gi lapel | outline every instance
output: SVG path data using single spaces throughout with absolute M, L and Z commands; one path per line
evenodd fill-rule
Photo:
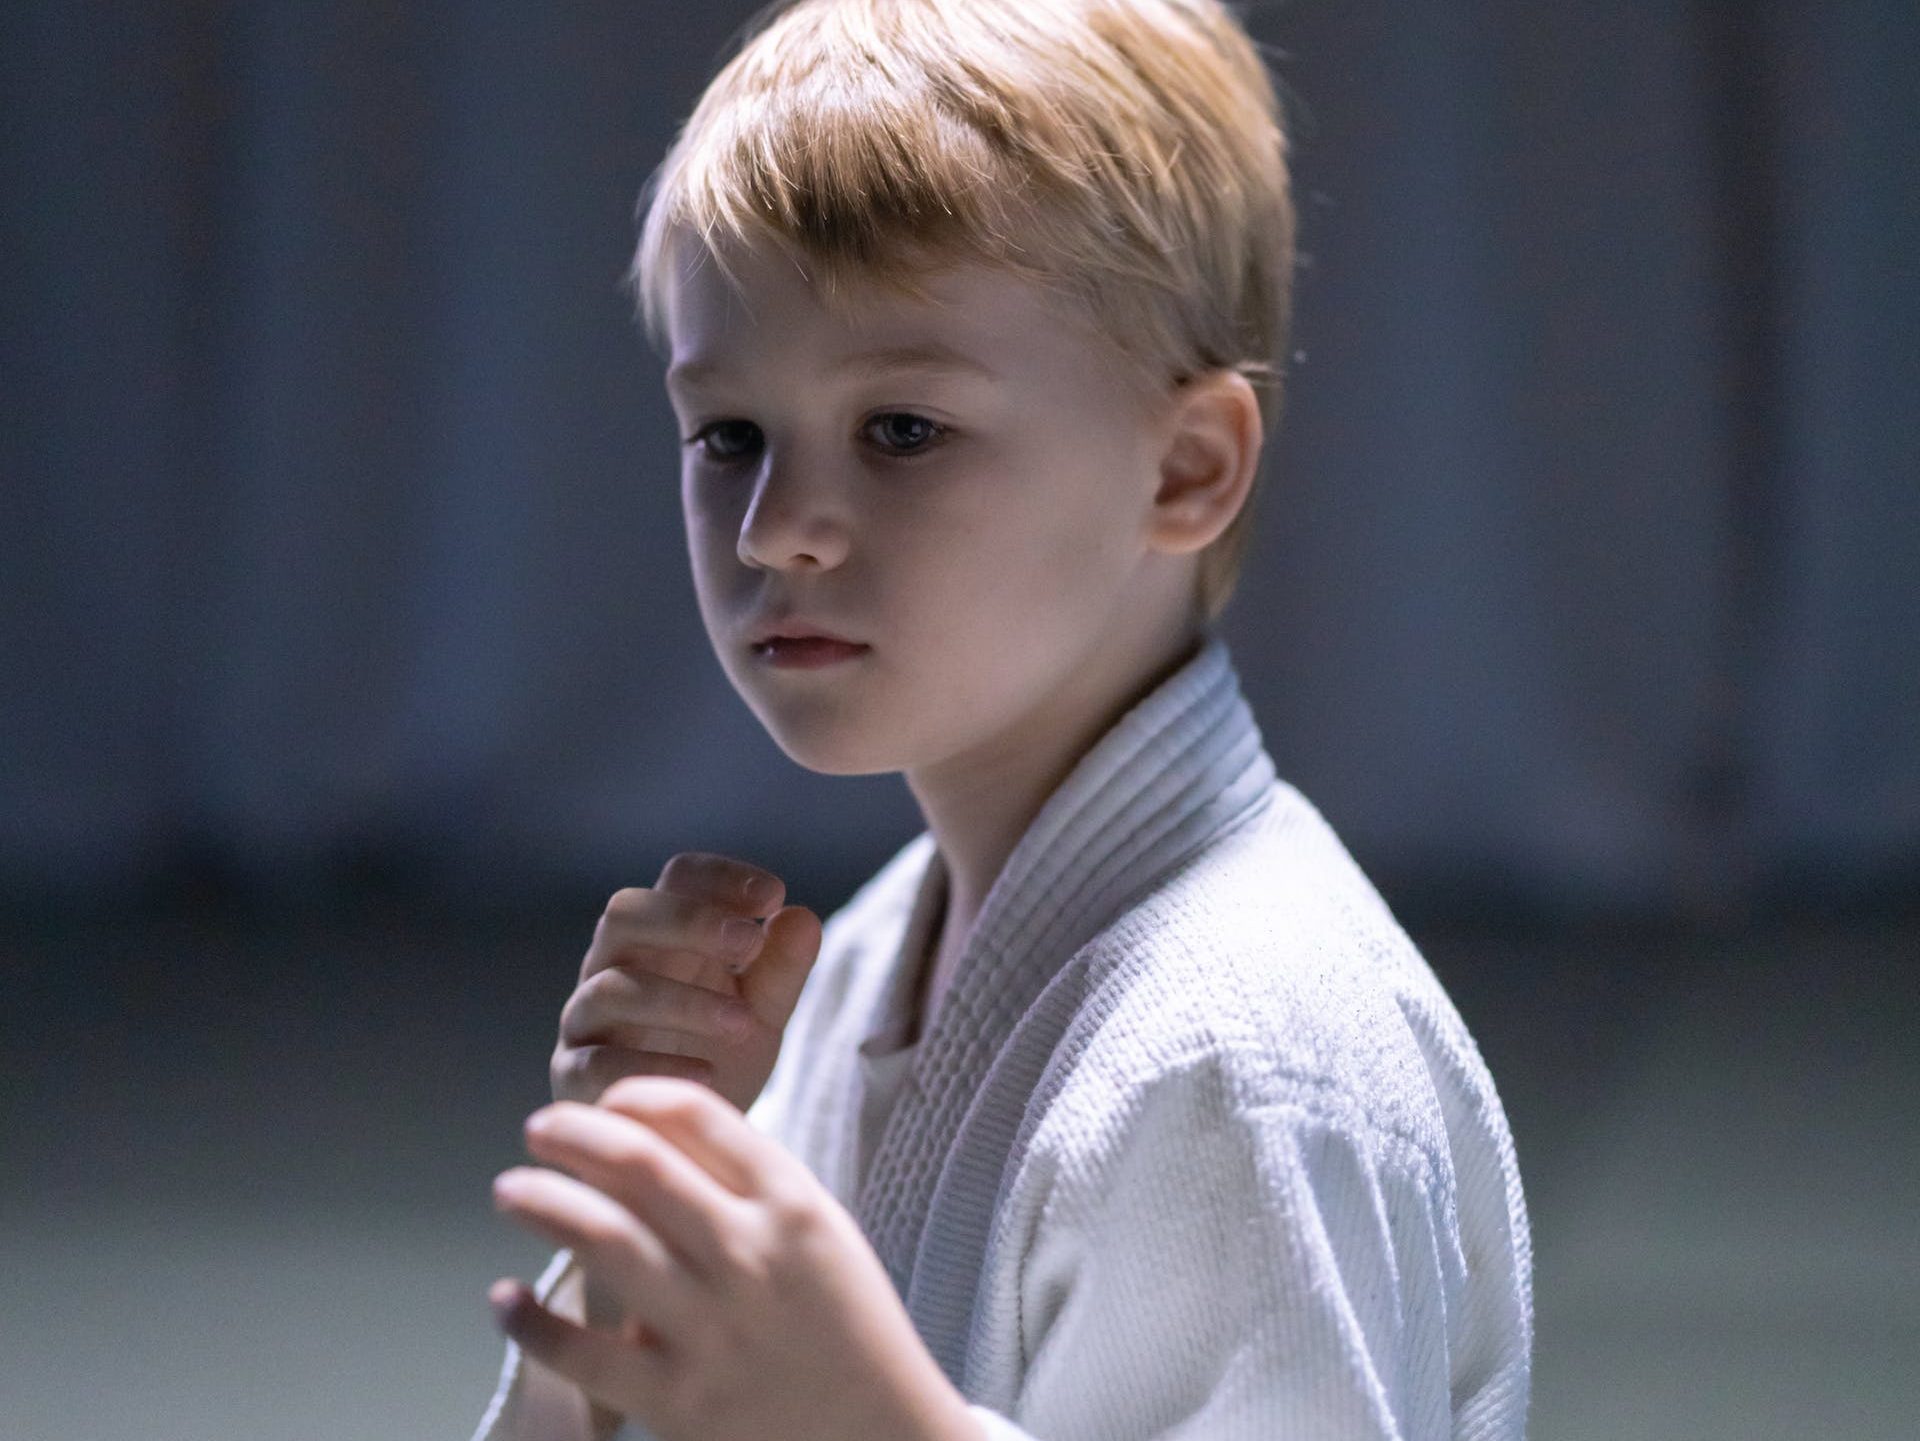
M 859 1191 L 856 1213 L 933 1354 L 959 1386 L 993 1208 L 1024 1105 L 1073 1009 L 1069 998 L 1030 1015 L 1036 999 L 1080 947 L 1199 849 L 1270 801 L 1275 774 L 1220 637 L 1210 635 L 1191 659 L 1127 713 L 1086 754 L 1043 806 L 990 888 L 951 985 L 912 1062 L 916 1083 L 904 1091 L 887 1121 Z M 1016 1026 L 1021 1030 L 1017 1054 L 1001 1059 Z

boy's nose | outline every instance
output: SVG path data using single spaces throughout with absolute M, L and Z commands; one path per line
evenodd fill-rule
M 848 549 L 848 529 L 838 503 L 824 486 L 810 483 L 792 466 L 781 467 L 770 463 L 763 465 L 742 521 L 736 548 L 737 557 L 745 565 L 761 569 L 831 568 L 843 562 Z

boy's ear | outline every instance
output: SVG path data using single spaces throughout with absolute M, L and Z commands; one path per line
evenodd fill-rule
M 1163 438 L 1158 481 L 1147 523 L 1147 540 L 1153 548 L 1169 554 L 1184 554 L 1202 550 L 1225 531 L 1246 501 L 1259 465 L 1263 439 L 1263 425 L 1257 394 L 1244 375 L 1225 369 L 1205 372 L 1185 380 L 1174 392 L 1168 417 L 1159 433 Z

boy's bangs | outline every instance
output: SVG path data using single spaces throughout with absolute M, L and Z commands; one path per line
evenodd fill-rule
M 973 261 L 995 265 L 1063 297 L 1129 351 L 1165 345 L 1138 332 L 1168 328 L 1137 308 L 1151 296 L 1163 304 L 1199 285 L 1185 270 L 1178 169 L 1182 140 L 1170 126 L 1164 93 L 1108 61 L 1058 14 L 999 4 L 840 2 L 775 6 L 709 88 L 640 199 L 646 217 L 630 277 L 657 345 L 667 256 L 679 237 L 694 237 L 721 264 L 729 246 L 768 244 L 794 258 L 832 300 L 856 278 L 919 297 L 918 277 L 943 264 Z
M 1051 268 L 1037 263 L 1036 217 L 1021 214 L 1009 200 L 1020 180 L 973 132 L 945 117 L 896 109 L 877 96 L 829 104 L 813 97 L 787 94 L 686 154 L 673 188 L 648 217 L 648 237 L 664 252 L 678 239 L 695 237 L 724 271 L 730 250 L 769 247 L 793 260 L 831 303 L 860 281 L 924 300 L 923 277 L 947 265 L 987 262 L 1043 282 Z M 657 303 L 646 294 L 651 328 Z

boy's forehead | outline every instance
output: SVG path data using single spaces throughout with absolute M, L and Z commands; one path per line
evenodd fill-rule
M 665 315 L 677 375 L 691 377 L 735 351 L 753 352 L 786 339 L 810 339 L 849 357 L 874 351 L 895 362 L 924 361 L 959 369 L 985 363 L 995 351 L 1033 332 L 1036 307 L 1046 306 L 1046 297 L 1012 273 L 978 262 L 955 262 L 917 271 L 914 280 L 924 299 L 856 275 L 831 297 L 789 257 L 757 251 L 728 254 L 723 265 L 704 252 L 672 269 Z

